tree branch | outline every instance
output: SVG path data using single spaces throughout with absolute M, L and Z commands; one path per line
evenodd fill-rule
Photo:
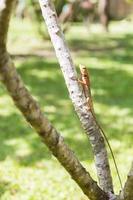
M 15 1 L 13 0 L 0 0 L 0 46 L 1 48 L 5 48 L 7 38 L 7 34 L 8 30 L 10 17 L 12 8 Z
M 127 177 L 127 180 L 124 187 L 123 191 L 121 192 L 121 196 L 120 194 L 122 200 L 124 199 L 125 200 L 132 200 L 133 198 L 133 162 L 129 173 Z
M 95 122 L 94 117 L 93 117 L 91 112 L 88 112 L 86 101 L 79 86 L 77 81 L 75 81 L 75 78 L 77 78 L 77 74 L 71 57 L 70 52 L 65 42 L 64 36 L 59 26 L 56 13 L 54 6 L 51 1 L 52 0 L 39 0 L 42 11 L 43 16 L 45 20 L 52 42 L 56 52 L 56 55 L 59 61 L 61 69 L 63 73 L 69 93 L 70 97 L 71 98 L 74 105 L 76 111 L 80 119 L 82 125 L 87 135 L 90 140 L 93 151 L 94 152 L 95 162 L 96 167 L 100 186 L 105 192 L 113 192 L 112 178 L 111 175 L 108 159 L 108 157 L 106 149 L 104 140 L 100 132 L 99 128 Z
M 108 200 L 109 198 L 97 185 L 97 183 L 92 179 L 90 175 L 80 163 L 72 151 L 68 147 L 64 142 L 64 140 L 57 131 L 43 114 L 35 100 L 32 97 L 29 92 L 25 87 L 19 75 L 18 75 L 13 63 L 4 47 L 0 54 L 0 73 L 1 79 L 19 110 L 21 111 L 25 118 L 41 137 L 43 141 L 48 147 L 49 149 L 69 173 L 74 180 L 75 180 L 82 190 L 88 197 L 91 200 Z M 4 0 L 5 5 L 5 9 L 0 11 L 0 27 L 3 27 L 3 24 L 6 24 L 8 26 L 9 17 L 6 18 L 6 14 L 9 16 L 9 13 L 11 13 L 12 4 L 10 4 L 11 0 Z M 0 35 L 0 44 L 4 44 L 6 47 L 6 40 L 2 38 L 6 38 L 8 27 L 5 27 L 2 35 Z

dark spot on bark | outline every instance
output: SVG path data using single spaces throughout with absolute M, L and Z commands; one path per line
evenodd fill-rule
M 38 133 L 44 140 L 46 132 L 43 130 L 44 131 L 39 131 Z
M 94 131 L 94 127 L 90 127 L 89 129 L 89 133 L 92 134 Z

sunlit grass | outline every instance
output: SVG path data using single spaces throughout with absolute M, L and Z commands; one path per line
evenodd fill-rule
M 78 70 L 78 65 L 81 63 L 88 67 L 91 78 L 92 91 L 95 109 L 97 117 L 107 136 L 113 149 L 118 165 L 123 182 L 124 183 L 131 164 L 133 151 L 132 145 L 133 135 L 133 92 L 132 88 L 133 84 L 133 73 L 132 62 L 133 64 L 132 49 L 133 47 L 132 24 L 124 21 L 119 23 L 111 23 L 109 34 L 101 32 L 99 25 L 92 25 L 90 32 L 80 24 L 73 24 L 70 29 L 65 35 L 72 53 L 73 58 Z M 86 199 L 76 184 L 71 179 L 67 173 L 43 144 L 40 139 L 29 126 L 14 105 L 3 86 L 1 84 L 0 93 L 0 114 L 1 118 L 0 123 L 0 195 L 1 200 L 73 200 L 84 200 Z M 84 135 L 77 116 L 75 113 L 71 102 L 56 58 L 50 41 L 44 41 L 35 33 L 35 27 L 31 26 L 29 21 L 25 21 L 12 20 L 8 45 L 18 71 L 27 87 L 39 103 L 45 114 L 57 129 L 61 132 L 69 146 L 73 149 L 80 160 L 96 180 L 96 174 L 91 149 L 86 136 Z M 114 183 L 117 193 L 120 187 L 116 173 L 110 153 L 109 152 Z

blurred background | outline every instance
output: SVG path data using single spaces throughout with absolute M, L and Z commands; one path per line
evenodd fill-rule
M 115 155 L 122 180 L 124 182 L 132 161 L 133 150 L 132 146 L 133 136 L 133 1 L 119 0 L 54 0 L 60 23 L 66 39 L 72 54 L 73 59 L 78 71 L 78 65 L 82 64 L 86 66 L 90 72 L 93 98 L 96 114 L 99 122 L 103 128 L 112 146 Z M 20 0 L 16 2 L 9 32 L 8 49 L 16 65 L 18 71 L 27 87 L 39 103 L 41 107 L 49 119 L 61 133 L 65 137 L 66 141 L 76 154 L 84 166 L 91 172 L 92 176 L 96 179 L 96 173 L 91 150 L 86 137 L 83 133 L 80 123 L 69 98 L 67 90 L 46 28 L 41 15 L 39 4 L 37 0 Z M 40 139 L 25 121 L 14 105 L 5 88 L 1 84 L 0 91 L 0 200 L 86 200 L 86 198 L 75 183 L 71 179 L 68 174 L 42 143 Z M 110 159 L 115 188 L 118 193 L 120 187 L 111 156 Z

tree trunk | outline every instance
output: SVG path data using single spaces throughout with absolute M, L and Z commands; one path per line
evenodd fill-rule
M 110 6 L 110 1 L 112 0 L 99 0 L 98 5 L 98 11 L 100 19 L 101 24 L 102 24 L 106 31 L 108 31 L 108 27 L 110 18 L 109 12 Z

